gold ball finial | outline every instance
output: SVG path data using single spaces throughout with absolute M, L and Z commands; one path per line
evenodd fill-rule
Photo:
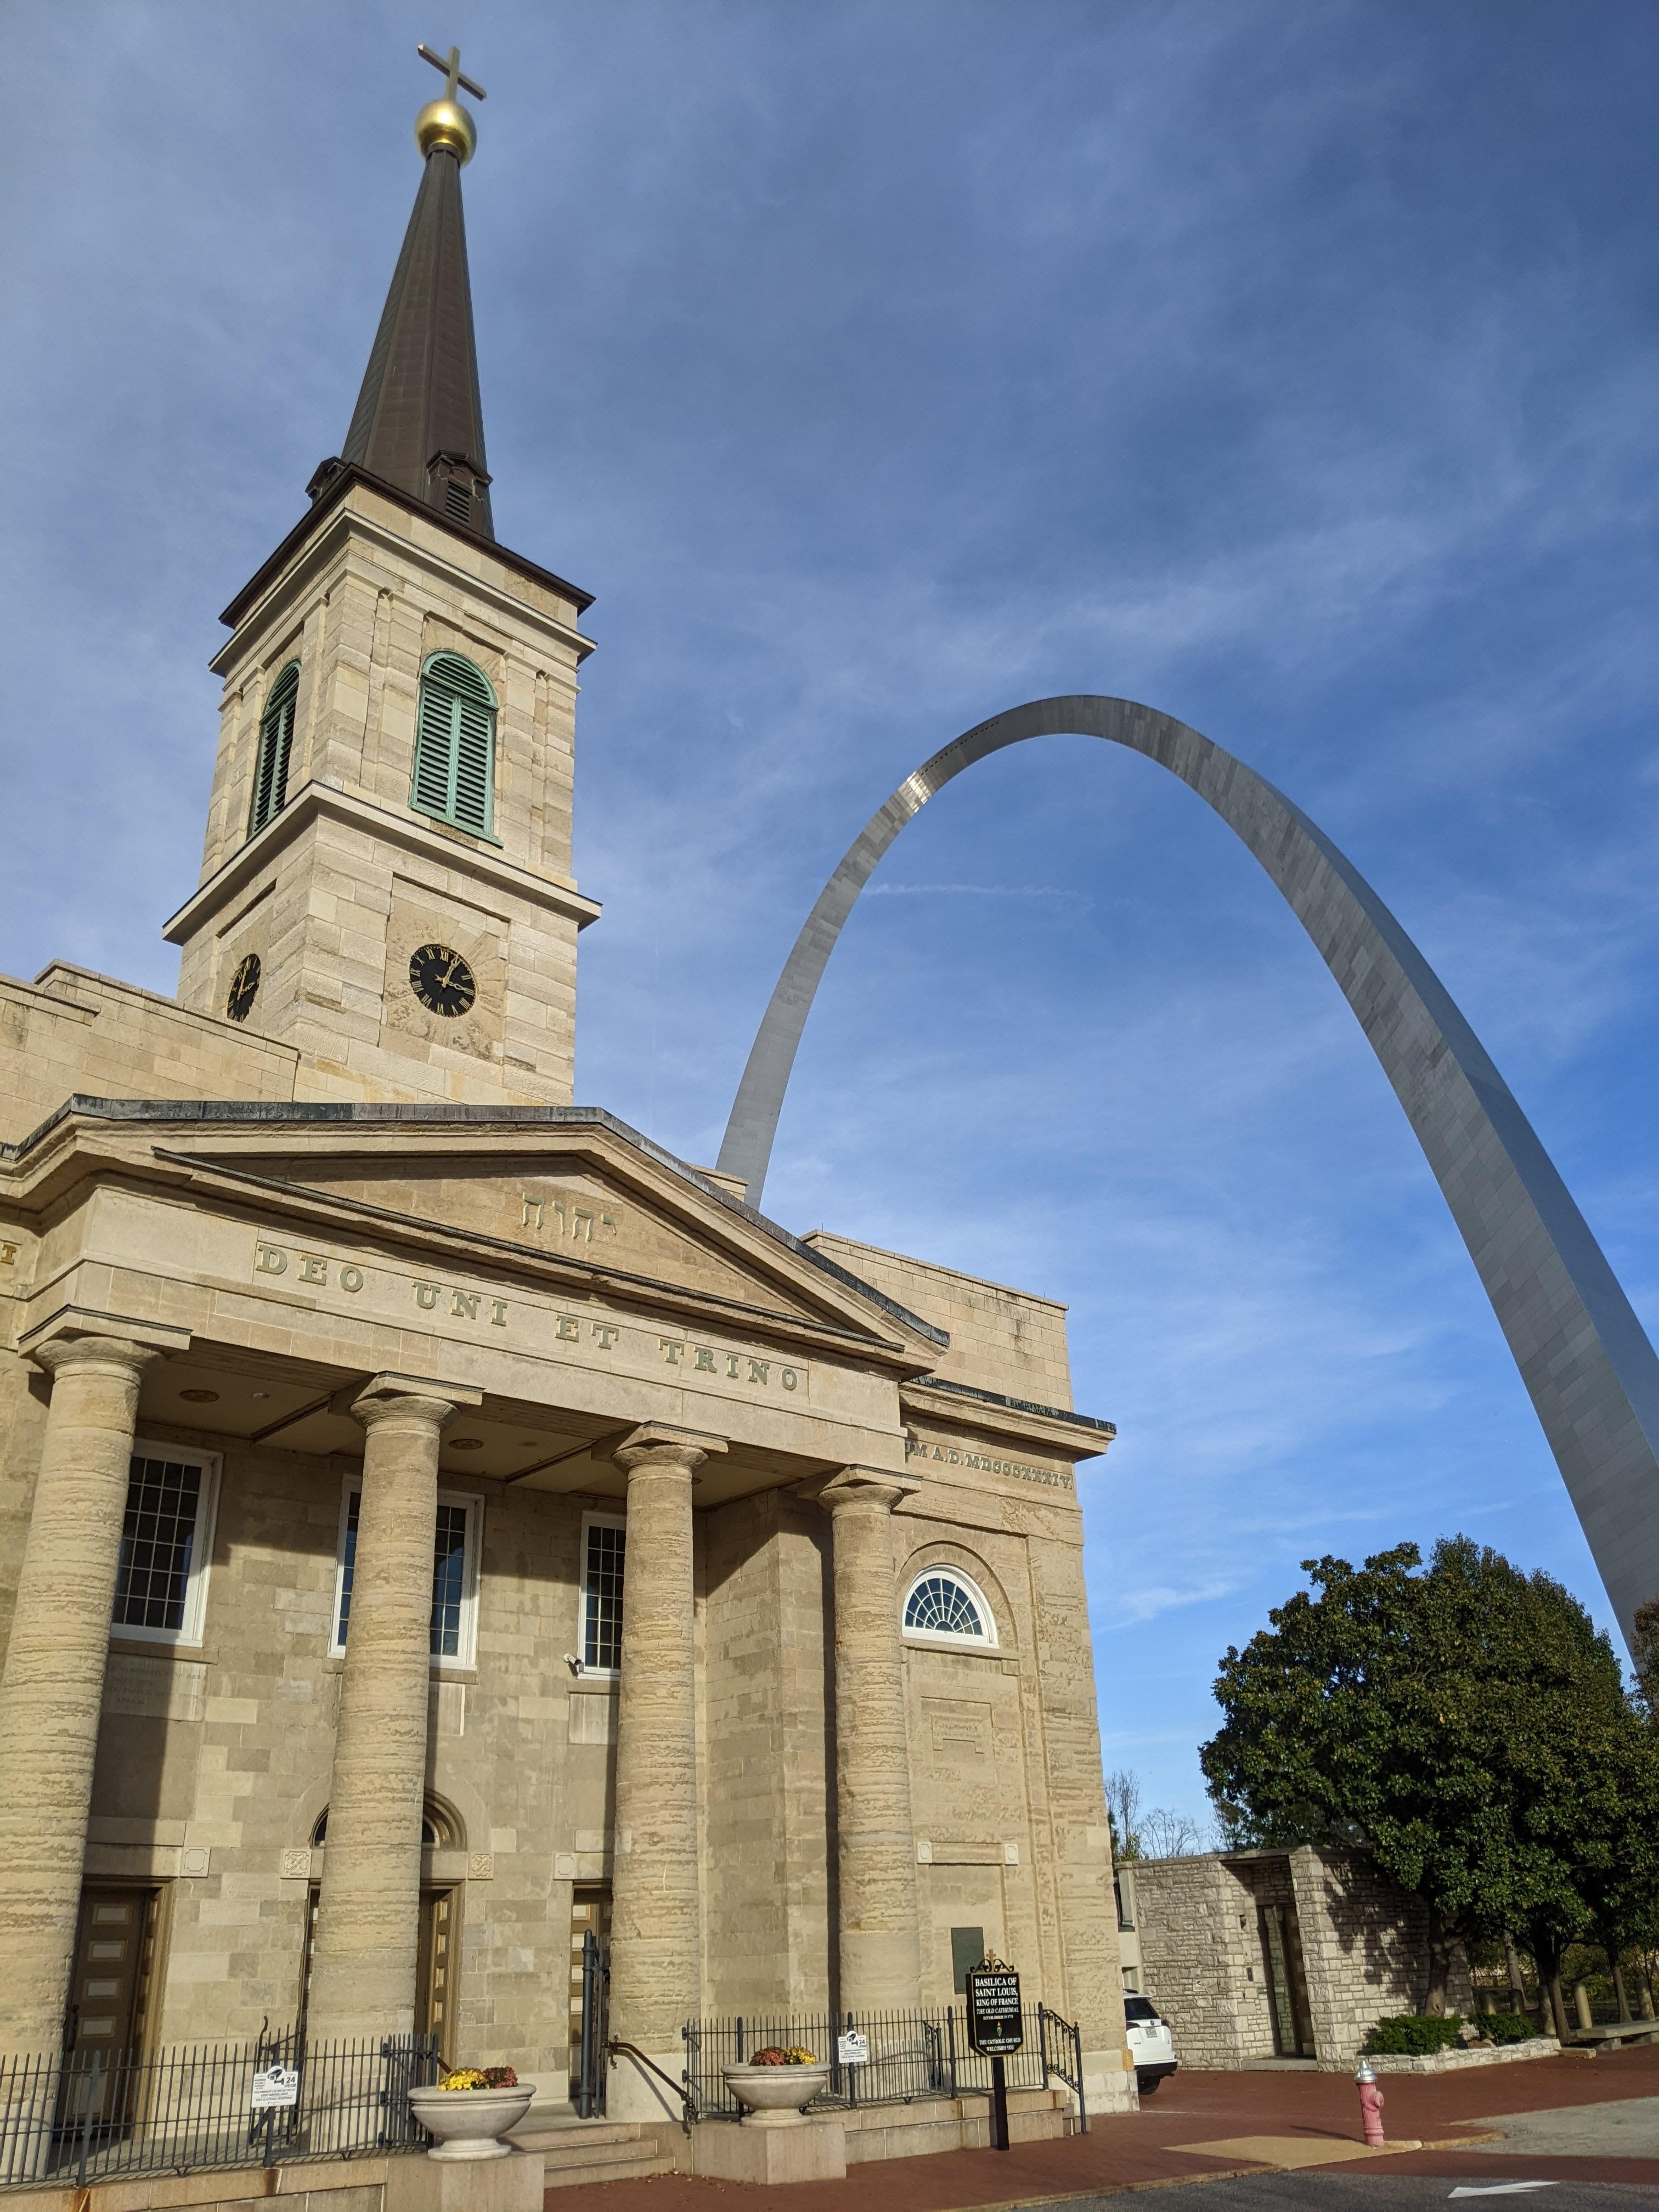
M 463 167 L 471 157 L 477 147 L 476 126 L 469 112 L 457 102 L 440 98 L 428 104 L 418 112 L 415 125 L 416 142 L 423 157 L 440 147 L 453 152 Z

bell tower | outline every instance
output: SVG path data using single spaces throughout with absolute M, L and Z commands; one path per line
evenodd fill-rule
M 576 675 L 591 645 L 577 627 L 592 597 L 495 540 L 465 248 L 460 173 L 477 147 L 476 125 L 459 95 L 485 96 L 448 57 L 421 50 L 447 83 L 416 119 L 422 176 L 343 447 L 312 477 L 309 511 L 225 611 L 230 639 L 211 664 L 224 683 L 219 742 L 199 887 L 165 929 L 182 950 L 179 1001 L 297 1047 L 300 1098 L 561 1104 L 572 1097 L 577 933 L 599 910 L 577 890 L 570 869 Z

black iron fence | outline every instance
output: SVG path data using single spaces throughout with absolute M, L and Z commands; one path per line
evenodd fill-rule
M 760 2015 L 690 2022 L 681 2031 L 686 2049 L 685 2081 L 696 2118 L 740 2118 L 744 2107 L 724 2080 L 724 2067 L 752 2062 L 756 2053 L 769 2048 L 805 2049 L 831 2066 L 828 2085 L 806 2109 L 817 2110 L 912 2102 L 923 2099 L 991 2094 L 991 2061 L 970 2050 L 963 2010 L 953 2008 L 876 2014 Z M 1009 2089 L 1043 2089 L 1057 2079 L 1075 2092 L 1086 2128 L 1079 2030 L 1040 2004 L 1022 2013 L 1024 2047 L 1004 2060 Z M 841 2063 L 841 2039 L 851 2033 L 861 2037 L 869 2056 L 862 2063 Z
M 71 2185 L 124 2175 L 248 2166 L 424 2148 L 429 2139 L 410 2112 L 409 2089 L 436 2081 L 442 2069 L 435 2036 L 306 2044 L 292 2031 L 250 2041 L 165 2047 L 150 2054 L 83 2052 L 0 2059 L 0 2187 Z M 255 2075 L 264 2076 L 260 2094 L 269 2095 L 270 2070 L 279 2067 L 294 2075 L 292 2105 L 255 2105 Z

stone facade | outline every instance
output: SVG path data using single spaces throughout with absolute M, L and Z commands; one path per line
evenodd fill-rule
M 0 1914 L 0 2053 L 234 2039 L 298 2017 L 319 2038 L 434 2033 L 451 2057 L 512 2064 L 556 2098 L 568 2081 L 573 1942 L 611 1922 L 611 2033 L 678 2075 L 688 2017 L 949 2005 L 969 1939 L 1020 1966 L 1027 1996 L 1079 2022 L 1090 2106 L 1131 2105 L 1074 1469 L 1108 1448 L 1111 1426 L 1072 1410 L 1062 1309 L 1052 1302 L 824 1235 L 802 1241 L 744 1206 L 731 1185 L 571 1098 L 577 931 L 599 911 L 571 877 L 574 712 L 586 595 L 361 465 L 319 470 L 312 511 L 234 601 L 201 884 L 167 927 L 183 953 L 177 1003 L 56 963 L 33 985 L 0 983 L 0 1812 L 8 1863 Z M 467 659 L 490 696 L 488 836 L 438 819 L 412 781 L 424 669 L 434 652 Z M 286 781 L 260 827 L 252 804 L 268 695 L 299 664 Z M 613 2070 L 611 2113 L 655 2120 L 659 2093 L 631 2062 Z M 411 956 L 430 943 L 465 1003 L 435 1003 Z
M 938 1335 L 599 1116 L 537 1111 L 530 1155 L 523 1123 L 288 1105 L 247 1122 L 211 1107 L 72 1109 L 5 1164 L 12 1342 L 5 1370 L 4 1600 L 21 1570 L 54 1395 L 42 1370 L 54 1346 L 124 1332 L 152 1348 L 132 1425 L 139 1455 L 211 1454 L 218 1493 L 203 1618 L 194 1636 L 110 1638 L 86 1828 L 85 1881 L 155 1893 L 165 1955 L 145 2024 L 157 2041 L 236 2034 L 300 2008 L 312 1912 L 340 1837 L 313 1833 L 340 1790 L 348 1665 L 334 1638 L 343 1499 L 364 1469 L 363 1382 L 377 1375 L 441 1377 L 425 1389 L 466 1408 L 442 1428 L 428 1489 L 477 1504 L 476 1644 L 430 1667 L 422 1741 L 405 1771 L 442 1827 L 403 1879 L 452 1897 L 455 2046 L 559 2086 L 567 2061 L 564 1984 L 574 1891 L 616 1877 L 618 1683 L 570 1665 L 581 1647 L 584 1524 L 608 1515 L 653 1545 L 612 1439 L 663 1422 L 709 1450 L 690 1496 L 686 1686 L 696 1743 L 691 1942 L 696 2002 L 709 2013 L 828 2009 L 842 1997 L 836 1745 L 863 1652 L 835 1650 L 841 1600 L 823 1469 L 886 1484 L 876 1603 L 891 1609 L 925 1569 L 968 1576 L 992 1615 L 980 1642 L 893 1638 L 896 1743 L 910 1802 L 884 1820 L 910 1869 L 896 1908 L 916 1926 L 915 2002 L 951 1999 L 951 1929 L 969 1926 L 1025 1970 L 1029 1991 L 1084 2021 L 1103 2102 L 1123 2094 L 1117 1957 L 1073 1468 L 1106 1439 L 1063 1407 L 1042 1416 L 929 1382 Z M 654 1751 L 641 1759 L 648 1797 L 661 1771 Z
M 1423 1904 L 1385 1882 L 1362 1854 L 1324 1852 L 1305 1846 L 1289 1851 L 1250 1851 L 1139 1862 L 1120 1869 L 1119 1882 L 1138 1955 L 1138 1985 L 1171 2023 L 1178 2057 L 1187 2066 L 1231 2069 L 1277 2057 L 1350 2064 L 1378 2018 L 1421 2009 L 1427 1984 L 1427 1916 Z M 1467 1965 L 1459 1953 L 1449 1990 L 1449 2008 L 1468 2014 L 1473 2000 Z
M 55 961 L 31 985 L 0 976 L 0 1140 L 21 1140 L 76 1092 L 99 1097 L 197 1099 L 209 1097 L 276 1101 L 292 1099 L 300 1057 L 297 1049 L 215 1015 L 192 1012 L 156 994 Z

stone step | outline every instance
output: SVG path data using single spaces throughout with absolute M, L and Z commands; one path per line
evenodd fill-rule
M 599 2119 L 523 2132 L 516 2137 L 521 2148 L 540 2149 L 544 2160 L 544 2189 L 551 2189 L 645 2177 L 669 2171 L 673 2160 L 662 2146 L 662 2130 L 625 2122 L 611 2123 Z
M 544 2187 L 550 2189 L 645 2177 L 671 2170 L 673 2160 L 662 2146 L 662 2130 L 628 2122 L 610 2122 L 599 2118 L 585 2120 L 562 2114 L 540 2124 L 526 2124 L 514 2131 L 512 2140 L 518 2149 L 541 2152 L 544 2162 Z
M 651 2177 L 674 2170 L 670 2158 L 643 2144 L 632 2147 L 632 2154 L 618 2157 L 608 2162 L 593 2161 L 584 2163 L 549 2161 L 544 2176 L 545 2191 Z

